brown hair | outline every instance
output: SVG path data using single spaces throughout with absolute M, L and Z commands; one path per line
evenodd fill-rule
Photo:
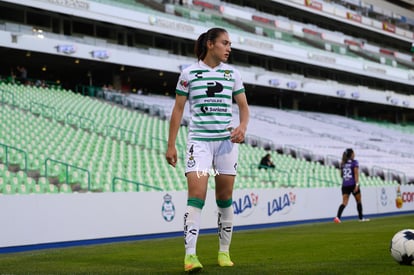
M 341 168 L 350 158 L 351 160 L 352 155 L 354 152 L 352 148 L 350 148 L 346 149 L 343 153 L 342 157 Z
M 198 38 L 195 44 L 194 50 L 196 57 L 197 55 L 198 60 L 202 60 L 206 57 L 207 51 L 207 41 L 215 41 L 219 35 L 223 33 L 227 33 L 226 29 L 220 28 L 211 28 L 206 32 L 201 34 Z

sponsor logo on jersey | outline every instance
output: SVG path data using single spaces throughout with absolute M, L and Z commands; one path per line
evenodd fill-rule
M 223 91 L 223 87 L 221 83 L 214 81 L 216 82 L 208 82 L 207 85 L 208 87 L 206 93 L 208 97 L 214 97 L 216 93 L 221 93 Z
M 226 113 L 227 112 L 227 108 L 225 107 L 213 107 L 203 106 L 200 108 L 201 110 L 204 114 L 208 112 L 222 112 Z
M 208 106 L 203 106 L 202 105 L 201 110 L 203 113 L 207 113 L 208 111 Z

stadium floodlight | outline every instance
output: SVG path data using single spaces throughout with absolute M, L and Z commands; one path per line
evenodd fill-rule
M 40 29 L 33 28 L 32 30 L 35 36 L 36 36 L 41 39 L 45 38 L 44 37 L 43 31 L 44 30 Z

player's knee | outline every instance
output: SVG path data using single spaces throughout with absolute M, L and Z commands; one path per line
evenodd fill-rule
M 221 208 L 227 208 L 233 205 L 232 204 L 233 202 L 231 197 L 230 199 L 224 200 L 217 199 L 216 202 L 217 206 Z
M 189 197 L 187 201 L 187 205 L 190 206 L 191 206 L 201 209 L 203 208 L 205 201 L 202 199 L 193 197 Z

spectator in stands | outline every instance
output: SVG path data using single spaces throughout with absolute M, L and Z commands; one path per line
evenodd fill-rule
M 107 87 L 108 92 L 117 92 L 117 91 L 113 86 L 112 84 L 109 84 Z
M 353 149 L 349 148 L 343 152 L 341 165 L 340 170 L 342 181 L 342 196 L 343 200 L 338 210 L 337 215 L 334 219 L 334 223 L 340 223 L 341 216 L 344 210 L 348 203 L 350 194 L 352 193 L 355 199 L 357 204 L 357 208 L 359 219 L 359 221 L 369 221 L 369 219 L 365 219 L 363 216 L 362 204 L 361 199 L 361 191 L 359 185 L 359 166 L 358 161 L 354 159 L 355 155 Z
M 275 166 L 271 159 L 271 154 L 267 153 L 269 154 L 267 154 L 262 158 L 260 162 L 259 169 L 270 169 L 268 168 L 272 169 L 276 167 Z
M 106 84 L 104 84 L 101 89 L 103 92 L 107 92 L 108 90 L 108 88 Z
M 233 228 L 233 206 L 232 196 L 237 166 L 238 150 L 238 143 L 243 142 L 249 118 L 249 109 L 245 94 L 244 86 L 239 72 L 231 66 L 225 63 L 228 59 L 231 49 L 231 43 L 227 30 L 220 28 L 213 28 L 200 35 L 195 45 L 195 51 L 198 61 L 194 64 L 183 70 L 178 79 L 175 102 L 171 117 L 166 158 L 169 164 L 175 167 L 177 163 L 176 138 L 181 123 L 185 105 L 188 98 L 192 115 L 189 127 L 185 174 L 187 179 L 188 191 L 187 205 L 184 218 L 185 253 L 184 270 L 192 272 L 201 270 L 203 267 L 196 255 L 196 247 L 201 220 L 201 213 L 205 202 L 208 185 L 208 179 L 211 173 L 210 169 L 214 168 L 216 202 L 218 209 L 218 228 L 219 242 L 218 263 L 221 267 L 234 265 L 230 258 L 229 251 Z M 232 101 L 233 97 L 239 107 L 239 125 L 232 128 Z
M 17 66 L 16 68 L 19 73 L 18 80 L 23 84 L 25 84 L 27 80 L 27 69 L 23 66 Z
M 45 80 L 41 80 L 40 79 L 36 80 L 34 84 L 36 87 L 47 88 L 48 86 Z

